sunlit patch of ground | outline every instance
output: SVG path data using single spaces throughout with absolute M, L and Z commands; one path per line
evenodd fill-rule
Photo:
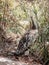
M 0 65 L 42 65 L 40 63 L 35 61 L 31 58 L 27 57 L 19 57 L 19 59 L 15 59 L 15 60 L 10 58 L 2 57 L 0 57 Z

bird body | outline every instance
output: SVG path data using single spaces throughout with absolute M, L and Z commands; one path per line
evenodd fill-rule
M 32 44 L 33 43 L 34 43 L 38 35 L 38 30 L 31 30 L 29 31 L 23 36 L 19 42 L 17 49 L 14 53 L 13 51 L 13 54 L 18 55 L 16 56 L 24 54 L 26 50 L 27 51 L 29 49 Z

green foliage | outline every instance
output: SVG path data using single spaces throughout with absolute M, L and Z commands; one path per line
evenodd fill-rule
M 44 0 L 39 2 L 38 0 L 34 1 L 34 3 L 30 3 L 24 0 L 23 1 L 19 1 L 19 4 L 18 5 L 16 5 L 18 3 L 15 0 L 0 0 L 0 22 L 2 22 L 2 23 L 8 23 L 6 24 L 7 25 L 6 27 L 7 27 L 7 30 L 11 31 L 15 33 L 19 32 L 20 34 L 24 33 L 26 30 L 27 29 L 27 25 L 25 29 L 25 26 L 24 26 L 25 24 L 24 25 L 20 25 L 21 21 L 23 21 L 24 24 L 24 20 L 28 20 L 30 24 L 30 21 L 32 21 L 30 20 L 31 15 L 33 17 L 33 21 L 37 22 L 39 26 L 38 31 L 39 31 L 39 37 L 38 37 L 38 42 L 35 43 L 33 46 L 35 46 L 31 48 L 32 50 L 31 51 L 33 51 L 36 50 L 36 52 L 39 52 L 39 54 L 41 53 L 42 50 L 43 50 L 43 58 L 45 56 L 45 61 L 47 56 L 47 53 L 49 53 L 47 52 L 47 49 L 45 45 L 46 44 L 46 41 L 49 41 L 49 19 L 48 19 L 49 17 L 48 16 L 49 16 L 49 14 L 48 14 L 49 12 L 47 10 L 48 10 L 48 6 L 47 6 L 47 0 Z M 41 48 L 42 45 L 42 48 Z M 22 20 L 20 21 L 20 20 Z M 43 47 L 45 47 L 43 48 Z M 48 15 L 47 14 L 48 14 Z

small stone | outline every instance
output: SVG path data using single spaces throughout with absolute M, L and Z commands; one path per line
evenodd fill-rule
M 25 53 L 25 55 L 29 55 L 29 51 L 28 49 Z

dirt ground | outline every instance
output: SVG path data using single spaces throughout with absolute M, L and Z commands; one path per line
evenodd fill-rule
M 9 58 L 5 57 L 0 57 L 0 65 L 4 65 L 2 64 L 7 65 L 41 65 L 43 64 L 39 64 L 41 63 L 36 61 L 31 57 L 19 57 L 15 58 L 14 56 L 13 58 L 7 57 Z

